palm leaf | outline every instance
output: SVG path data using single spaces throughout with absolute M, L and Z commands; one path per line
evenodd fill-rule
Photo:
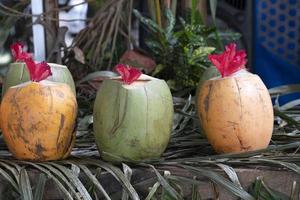
M 45 164 L 41 163 L 40 165 L 47 169 L 51 173 L 57 177 L 60 182 L 67 185 L 69 190 L 70 190 L 75 197 L 77 199 L 81 199 L 81 197 L 76 191 L 76 186 L 73 186 L 75 185 L 70 183 L 73 183 L 69 181 L 65 176 L 64 174 L 59 171 L 59 170 L 48 164 Z
M 132 170 L 129 166 L 124 163 L 122 163 L 123 169 L 125 176 L 129 182 L 130 182 L 132 175 Z M 127 191 L 123 189 L 122 196 L 122 200 L 128 200 L 129 196 L 127 192 L 125 192 Z
M 272 97 L 277 97 L 279 95 L 285 95 L 293 93 L 299 93 L 300 91 L 300 84 L 291 84 L 289 85 L 284 85 L 276 87 L 269 89 L 269 92 Z
M 90 180 L 100 192 L 104 195 L 105 199 L 109 200 L 111 199 L 103 187 L 97 179 L 95 175 L 93 175 L 93 173 L 84 165 L 80 164 L 79 166 L 82 170 L 87 176 Z
M 6 171 L 0 168 L 0 175 L 12 185 L 15 190 L 15 191 L 19 191 L 19 186 L 18 188 L 19 179 L 17 179 L 18 181 L 18 183 L 14 180 L 14 178 L 9 175 Z
M 127 179 L 120 169 L 108 163 L 103 162 L 99 160 L 96 161 L 94 160 L 87 159 L 86 162 L 87 163 L 104 169 L 108 172 L 114 177 L 116 178 L 116 179 L 123 187 L 128 193 L 132 200 L 138 200 L 140 199 L 139 196 L 133 187 Z
M 36 187 L 34 191 L 34 198 L 32 199 L 37 200 L 43 200 L 44 191 L 47 180 L 47 176 L 46 178 L 45 174 L 40 174 L 38 180 L 36 184 Z
M 156 182 L 151 188 L 145 200 L 151 200 L 157 191 L 160 186 L 161 186 L 160 182 Z
M 80 193 L 81 194 L 81 198 L 85 200 L 92 200 L 91 196 L 90 195 L 86 189 L 83 184 L 75 174 L 69 169 L 68 168 L 58 164 L 54 163 L 50 163 L 48 164 L 52 165 L 61 171 L 70 181 L 77 189 Z
M 44 173 L 55 182 L 58 187 L 58 188 L 61 192 L 61 193 L 64 197 L 64 199 L 73 200 L 73 198 L 72 196 L 65 187 L 63 183 L 57 178 L 53 175 L 52 175 L 51 171 L 47 170 L 47 168 L 45 168 L 34 163 L 22 161 L 22 163 L 30 165 L 33 167 L 34 167 Z M 80 200 L 80 196 L 74 191 L 74 196 L 75 194 L 76 199 Z M 67 181 L 68 188 L 68 189 L 72 189 L 73 187 L 69 185 Z
M 280 165 L 289 169 L 299 174 L 300 174 L 300 166 L 293 163 L 290 163 L 281 161 L 266 159 L 257 159 L 257 161 L 266 162 L 266 163 L 270 163 L 278 165 Z
M 182 167 L 189 170 L 194 172 L 196 174 L 207 177 L 218 184 L 219 184 L 232 193 L 241 198 L 247 200 L 254 200 L 254 197 L 252 196 L 247 192 L 235 184 L 229 181 L 215 172 L 199 168 L 189 166 L 185 165 L 181 165 L 181 167 Z
M 225 172 L 233 183 L 238 186 L 242 189 L 243 189 L 236 173 L 234 169 L 231 167 L 227 165 L 219 163 L 220 164 L 215 164 L 218 166 L 225 171 Z
M 19 179 L 20 185 L 21 199 L 26 200 L 33 200 L 33 197 L 32 190 L 30 182 L 29 177 L 25 168 L 22 168 L 20 172 L 20 177 Z
M 175 199 L 182 199 L 181 195 L 169 184 L 157 170 L 154 166 L 150 165 L 145 165 L 151 167 L 154 171 L 157 177 L 159 182 L 163 188 L 167 191 L 170 196 Z

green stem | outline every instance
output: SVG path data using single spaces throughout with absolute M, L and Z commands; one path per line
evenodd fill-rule
M 220 50 L 224 50 L 224 45 L 219 35 L 219 33 L 216 26 L 215 25 L 216 30 L 214 32 L 217 42 L 218 47 Z
M 173 14 L 173 16 L 176 16 L 177 0 L 172 0 L 171 5 L 171 10 Z
M 194 25 L 196 20 L 195 17 L 196 19 L 196 13 L 197 7 L 196 9 L 198 1 L 199 0 L 192 0 L 191 11 L 191 24 Z
M 150 16 L 153 21 L 156 21 L 156 14 L 155 9 L 156 11 L 155 7 L 154 2 L 153 0 L 147 0 L 148 5 L 148 9 Z
M 162 28 L 161 16 L 160 1 L 159 0 L 155 0 L 156 13 L 156 17 L 157 23 L 160 28 Z

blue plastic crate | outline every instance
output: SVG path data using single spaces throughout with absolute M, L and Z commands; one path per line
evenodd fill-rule
M 253 69 L 264 81 L 268 88 L 276 87 L 281 85 L 292 84 L 300 84 L 300 0 L 254 0 L 254 46 Z M 300 98 L 300 94 L 293 94 L 280 99 L 280 103 L 284 103 L 293 99 Z

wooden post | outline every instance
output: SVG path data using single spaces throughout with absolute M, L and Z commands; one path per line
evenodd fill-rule
M 46 40 L 46 49 L 47 61 L 50 62 L 61 63 L 61 56 L 59 46 L 56 41 L 58 37 L 59 23 L 58 19 L 59 19 L 58 1 L 56 0 L 43 0 L 44 3 L 45 19 L 44 23 Z
M 45 37 L 44 28 L 42 24 L 40 24 L 41 20 L 41 18 L 38 18 L 37 15 L 41 15 L 43 12 L 43 2 L 39 0 L 31 0 L 32 12 L 33 15 L 36 15 L 32 17 L 33 24 L 34 23 L 32 27 L 33 33 L 34 54 L 34 57 L 36 61 L 41 61 L 45 60 L 46 55 L 45 52 Z

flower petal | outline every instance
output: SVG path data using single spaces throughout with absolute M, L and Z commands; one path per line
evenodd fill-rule
M 139 69 L 122 64 L 119 64 L 115 66 L 115 71 L 121 75 L 121 78 L 124 84 L 128 84 L 129 85 L 131 84 L 139 78 L 142 74 L 142 73 Z
M 23 43 L 19 42 L 16 42 L 10 46 L 11 52 L 13 56 L 15 61 L 25 61 L 27 59 L 32 58 L 32 55 L 30 53 L 24 52 L 23 51 L 23 47 L 24 47 Z
M 222 77 L 229 76 L 234 73 L 241 69 L 245 68 L 245 65 L 247 61 L 246 57 L 246 53 L 245 50 L 236 50 L 236 44 L 234 43 L 230 43 L 232 44 L 228 44 L 225 48 L 225 51 L 221 54 L 217 54 L 209 55 L 208 57 L 214 66 L 215 65 L 219 72 L 221 73 Z
M 35 82 L 39 82 L 46 79 L 47 78 L 52 75 L 51 69 L 49 65 L 44 61 L 40 63 L 36 63 L 30 58 L 25 60 L 26 65 L 29 72 L 30 78 L 30 80 Z

